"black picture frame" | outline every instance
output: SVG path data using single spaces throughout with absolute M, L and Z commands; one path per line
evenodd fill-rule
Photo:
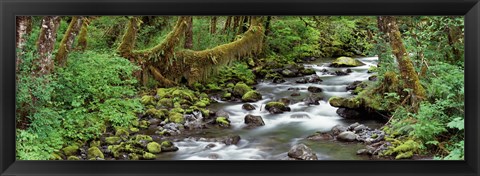
M 1 19 L 0 76 L 0 170 L 1 176 L 25 175 L 176 175 L 180 176 L 227 175 L 272 175 L 279 176 L 304 175 L 341 176 L 339 175 L 374 176 L 396 175 L 475 176 L 479 175 L 480 142 L 479 137 L 479 99 L 478 88 L 480 76 L 478 71 L 480 55 L 480 5 L 479 0 L 228 0 L 101 0 L 0 0 Z M 15 161 L 15 25 L 15 16 L 23 15 L 465 15 L 465 21 L 465 127 L 466 131 L 465 142 L 465 161 L 459 161 Z

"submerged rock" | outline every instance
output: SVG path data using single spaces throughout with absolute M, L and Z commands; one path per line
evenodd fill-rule
M 301 78 L 296 80 L 295 82 L 300 84 L 311 83 L 318 83 L 323 81 L 319 76 L 315 74 L 315 75 L 310 76 Z
M 296 144 L 289 150 L 288 155 L 291 158 L 293 158 L 297 160 L 318 160 L 316 153 L 314 153 L 312 149 L 308 147 L 304 144 Z
M 338 58 L 330 64 L 330 67 L 355 67 L 365 65 L 363 62 L 359 61 L 356 59 L 349 57 L 340 57 Z
M 310 96 L 304 99 L 305 106 L 306 105 L 317 105 L 321 104 L 318 102 L 323 99 L 321 97 L 311 96 Z
M 308 91 L 314 93 L 318 93 L 322 92 L 322 89 L 318 87 L 313 86 L 309 86 L 307 89 Z
M 235 136 L 229 136 L 224 139 L 223 142 L 224 143 L 227 145 L 234 145 L 238 144 L 238 143 L 241 139 L 242 138 L 238 135 L 233 135 Z
M 251 104 L 247 103 L 242 105 L 242 109 L 249 111 L 257 109 L 255 108 L 256 107 Z
M 306 139 L 316 141 L 325 140 L 329 140 L 333 139 L 333 136 L 329 133 L 322 132 L 318 132 L 314 134 L 307 137 Z

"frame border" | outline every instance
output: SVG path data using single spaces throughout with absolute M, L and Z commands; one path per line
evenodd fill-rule
M 89 0 L 0 0 L 1 17 L 0 48 L 0 158 L 0 175 L 105 175 L 172 175 L 181 176 L 194 175 L 198 176 L 217 175 L 280 175 L 322 175 L 331 176 L 350 175 L 365 176 L 396 175 L 475 176 L 479 175 L 480 142 L 479 137 L 479 103 L 480 97 L 478 93 L 480 76 L 478 71 L 480 55 L 480 5 L 479 0 L 330 0 L 231 0 L 227 1 L 217 0 L 106 0 L 101 1 Z M 465 102 L 466 117 L 465 122 L 465 161 L 459 161 L 302 161 L 119 161 L 15 161 L 15 83 L 15 19 L 16 15 L 465 15 L 465 89 L 466 93 Z

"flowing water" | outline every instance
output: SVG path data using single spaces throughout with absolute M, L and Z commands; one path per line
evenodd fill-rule
M 377 64 L 378 57 L 357 58 L 367 65 L 349 68 L 354 72 L 344 76 L 322 75 L 321 69 L 326 69 L 330 71 L 343 70 L 347 68 L 331 68 L 327 66 L 331 60 L 320 59 L 303 65 L 314 69 L 323 82 L 302 84 L 295 83 L 296 78 L 287 78 L 285 83 L 278 84 L 263 82 L 255 86 L 257 91 L 262 94 L 263 99 L 257 102 L 251 103 L 257 109 L 250 111 L 242 110 L 243 103 L 238 102 L 224 102 L 220 101 L 210 106 L 213 111 L 222 109 L 230 114 L 232 129 L 224 129 L 208 130 L 203 132 L 196 137 L 219 137 L 229 135 L 238 135 L 242 138 L 237 145 L 228 145 L 218 142 L 204 142 L 188 138 L 174 143 L 180 149 L 176 152 L 162 153 L 158 159 L 188 160 L 207 160 L 212 159 L 235 160 L 273 160 L 284 159 L 292 146 L 298 143 L 303 143 L 310 147 L 317 155 L 320 160 L 357 160 L 368 159 L 368 157 L 356 155 L 356 151 L 365 145 L 358 143 L 347 143 L 335 141 L 309 141 L 304 138 L 318 131 L 325 132 L 330 131 L 332 127 L 338 124 L 346 126 L 357 121 L 346 120 L 336 114 L 336 108 L 329 105 L 327 101 L 333 96 L 349 97 L 353 95 L 345 89 L 349 84 L 357 80 L 364 81 L 372 74 L 367 73 L 369 66 Z M 289 106 L 292 111 L 279 114 L 271 114 L 264 109 L 265 103 L 287 97 L 292 102 Z M 302 100 L 311 94 L 306 90 L 308 86 L 315 86 L 323 89 L 320 95 L 324 97 L 320 104 L 307 106 Z M 248 114 L 261 115 L 266 125 L 253 129 L 245 129 L 244 118 Z M 358 122 L 373 128 L 379 128 L 381 123 L 371 120 Z M 294 91 L 287 88 L 300 88 L 300 96 L 290 96 Z

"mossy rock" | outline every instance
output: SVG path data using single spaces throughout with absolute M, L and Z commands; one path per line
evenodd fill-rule
M 236 84 L 233 90 L 233 95 L 239 97 L 241 97 L 248 92 L 252 90 L 248 85 L 242 82 L 240 82 Z
M 161 147 L 171 147 L 175 145 L 170 141 L 164 141 L 161 143 Z
M 161 110 L 158 110 L 154 108 L 150 108 L 152 109 L 148 109 L 145 114 L 152 117 L 160 119 L 165 115 Z
M 155 98 L 154 96 L 146 95 L 141 98 L 141 103 L 144 105 L 154 105 L 155 103 Z
M 310 68 L 307 68 L 300 71 L 303 75 L 309 75 L 316 74 L 316 71 L 314 69 Z
M 62 149 L 62 151 L 63 151 L 65 155 L 69 156 L 72 155 L 76 155 L 78 153 L 79 147 L 76 145 L 70 145 L 72 146 L 68 146 Z
M 222 96 L 221 98 L 224 99 L 230 99 L 232 96 L 232 94 L 228 92 L 225 92 Z
M 276 108 L 280 110 L 284 111 L 288 109 L 286 105 L 285 104 L 281 102 L 277 102 L 273 101 L 274 102 L 268 102 L 265 107 L 265 109 L 270 110 L 268 109 L 275 108 Z
M 398 160 L 399 159 L 408 159 L 413 157 L 413 152 L 411 151 L 406 152 L 397 154 L 398 155 L 394 158 Z
M 178 89 L 177 87 L 177 89 L 173 91 L 171 95 L 173 96 L 171 97 L 177 97 L 187 100 L 191 102 L 197 100 L 196 96 L 195 96 L 194 92 L 188 89 Z
M 116 136 L 124 138 L 129 136 L 129 132 L 126 130 L 122 128 L 118 128 L 116 131 L 115 136 Z
M 135 133 L 139 132 L 139 129 L 134 127 L 132 127 L 131 129 L 130 127 L 130 132 Z
M 169 115 L 169 121 L 171 122 L 183 124 L 185 121 L 183 114 L 176 112 L 170 112 Z
M 229 83 L 225 86 L 228 88 L 234 88 L 235 86 L 235 84 L 231 83 Z
M 185 111 L 183 108 L 179 107 L 178 108 L 174 108 L 169 111 L 169 115 L 170 117 L 170 113 L 174 112 L 182 114 L 186 112 Z
M 419 145 L 414 141 L 412 140 L 407 140 L 407 141 L 400 145 L 394 148 L 393 151 L 397 153 L 405 152 L 410 151 L 414 151 L 418 150 Z
M 365 65 L 365 64 L 358 60 L 350 57 L 340 57 L 333 61 L 332 64 L 329 66 L 334 67 L 355 67 Z
M 204 108 L 210 104 L 210 100 L 207 98 L 202 98 L 201 100 L 196 102 L 194 105 L 195 106 L 199 107 Z
M 134 142 L 137 143 L 141 143 L 141 141 L 150 142 L 154 141 L 153 140 L 151 136 L 138 134 L 139 135 L 136 135 L 133 139 Z
M 76 156 L 70 156 L 66 159 L 69 160 L 80 160 L 80 158 Z
M 336 107 L 342 107 L 349 108 L 353 109 L 361 107 L 362 103 L 359 99 L 355 98 L 347 99 L 349 98 L 339 97 L 334 97 L 336 96 L 332 97 L 329 100 L 330 105 Z
M 156 142 L 151 142 L 147 144 L 147 148 L 148 152 L 153 153 L 160 153 L 161 151 L 161 145 Z
M 129 160 L 139 160 L 140 158 L 137 153 L 130 153 L 129 155 L 128 153 Z
M 52 153 L 49 159 L 52 160 L 63 160 L 63 157 L 60 155 L 56 153 Z
M 139 120 L 139 124 L 135 127 L 138 127 L 144 129 L 148 128 L 148 127 L 150 124 L 151 123 L 145 120 L 141 120 L 140 122 Z
M 142 157 L 144 158 L 142 159 L 148 160 L 152 160 L 156 159 L 156 155 L 148 152 L 145 152 Z
M 224 127 L 230 127 L 230 121 L 225 117 L 217 117 L 215 121 L 219 126 Z
M 377 72 L 378 68 L 377 66 L 371 66 L 369 67 L 367 72 L 370 73 L 372 73 Z
M 173 89 L 167 88 L 161 88 L 157 89 L 157 94 L 156 94 L 159 98 L 163 98 L 170 94 L 172 90 Z
M 90 143 L 90 147 L 100 147 L 101 146 L 101 142 L 99 141 L 91 141 Z
M 242 96 L 242 101 L 245 102 L 254 102 L 262 99 L 262 95 L 256 91 L 254 90 L 250 90 L 252 91 L 249 91 Z
M 109 147 L 108 145 L 108 149 L 112 154 L 115 158 L 116 158 L 120 157 L 121 153 L 121 145 L 110 145 Z
M 96 159 L 97 157 L 103 159 L 104 159 L 104 156 L 100 149 L 97 147 L 92 147 L 88 149 L 88 153 L 87 155 L 89 160 L 92 159 Z
M 121 138 L 116 136 L 112 136 L 114 137 L 107 137 L 105 138 L 105 142 L 110 145 L 117 144 L 121 142 Z

